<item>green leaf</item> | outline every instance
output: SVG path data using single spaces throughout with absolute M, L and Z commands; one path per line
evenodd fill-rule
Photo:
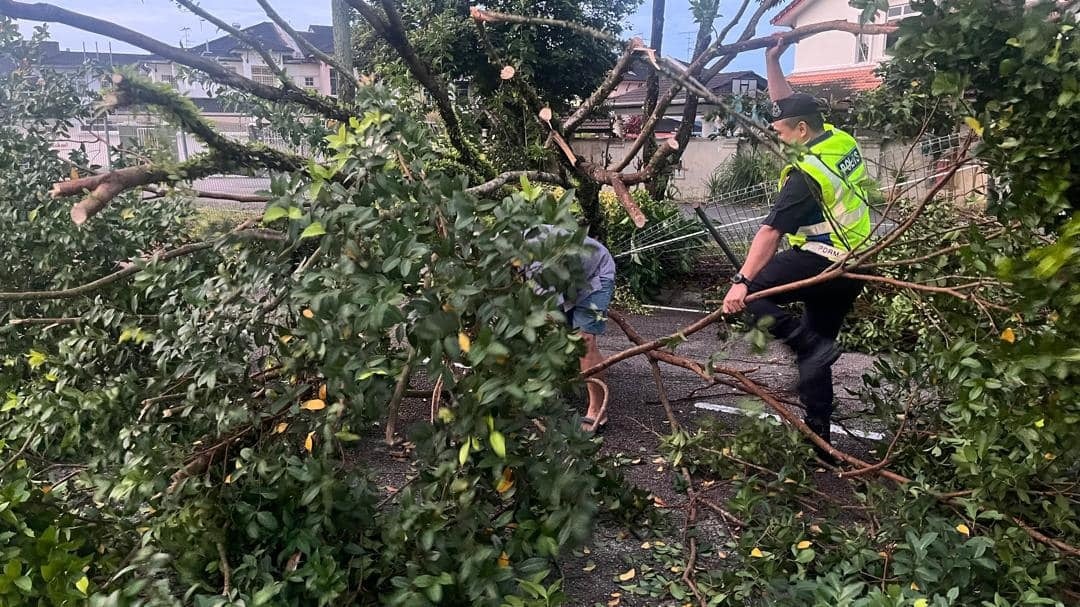
M 300 236 L 301 239 L 303 239 L 320 236 L 327 233 L 320 222 L 314 222 L 304 229 Z
M 352 442 L 360 440 L 360 436 L 350 432 L 342 431 L 338 431 L 334 436 L 343 442 Z
M 506 450 L 505 439 L 501 432 L 497 431 L 492 431 L 489 435 L 489 441 L 494 453 L 501 458 L 506 458 Z
M 288 216 L 288 211 L 282 207 L 274 206 L 270 206 L 266 211 L 263 217 L 263 223 L 269 223 Z
M 276 596 L 279 594 L 283 585 L 282 582 L 274 582 L 269 584 L 256 592 L 252 598 L 252 602 L 254 606 L 266 605 Z
M 470 441 L 466 440 L 459 449 L 458 457 L 459 465 L 463 467 L 467 461 L 470 453 Z
M 32 579 L 27 576 L 22 576 L 15 579 L 13 583 L 17 587 L 26 593 L 30 593 L 32 589 Z M 80 589 L 80 590 L 85 594 L 85 590 Z M 84 581 L 87 578 L 83 577 Z

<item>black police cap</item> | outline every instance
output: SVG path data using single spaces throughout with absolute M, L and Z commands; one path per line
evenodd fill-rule
M 787 118 L 819 114 L 825 110 L 824 104 L 816 98 L 808 94 L 802 93 L 796 93 L 788 97 L 778 100 L 773 103 L 771 114 L 771 120 L 775 121 Z

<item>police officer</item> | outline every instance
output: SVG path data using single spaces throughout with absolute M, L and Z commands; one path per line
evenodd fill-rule
M 725 297 L 723 307 L 729 315 L 746 309 L 759 323 L 764 320 L 773 336 L 782 340 L 795 351 L 799 373 L 798 392 L 805 410 L 805 422 L 820 436 L 829 442 L 834 393 L 831 367 L 841 354 L 835 342 L 843 321 L 863 286 L 858 280 L 839 278 L 745 303 L 748 294 L 813 277 L 867 243 L 872 228 L 864 186 L 868 173 L 854 137 L 824 122 L 821 106 L 814 97 L 792 91 L 783 74 L 778 61 L 786 46 L 781 42 L 766 51 L 769 92 L 773 102 L 772 128 L 784 143 L 800 146 L 807 151 L 782 169 L 779 194 L 773 208 L 754 238 L 745 261 Z M 804 302 L 804 313 L 800 319 L 779 306 L 797 301 Z M 784 234 L 791 248 L 777 254 L 776 250 Z

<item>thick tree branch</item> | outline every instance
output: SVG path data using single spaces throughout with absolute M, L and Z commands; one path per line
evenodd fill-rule
M 197 156 L 171 169 L 147 166 L 128 167 L 114 171 L 56 183 L 49 194 L 54 198 L 76 195 L 88 190 L 86 197 L 71 208 L 71 217 L 76 224 L 81 225 L 99 212 L 116 196 L 127 190 L 146 185 L 179 179 L 193 179 L 217 173 L 225 163 L 214 153 Z
M 44 3 L 30 4 L 8 0 L 0 0 L 0 13 L 13 18 L 64 24 L 81 30 L 119 40 L 153 53 L 180 64 L 203 72 L 215 82 L 246 92 L 266 100 L 294 102 L 327 117 L 346 122 L 351 114 L 325 98 L 310 94 L 302 90 L 284 89 L 265 85 L 239 75 L 225 68 L 212 59 L 166 44 L 146 35 L 107 21 Z
M 636 51 L 645 47 L 640 38 L 635 37 L 627 43 L 625 50 L 599 87 L 578 108 L 571 116 L 564 121 L 563 128 L 564 134 L 568 137 L 572 137 L 577 128 L 587 117 L 590 113 L 604 102 L 619 83 L 632 63 Z
M 340 78 L 344 78 L 355 88 L 359 88 L 359 84 L 352 70 L 344 68 L 338 61 L 318 48 L 298 32 L 283 18 L 273 9 L 268 0 L 256 0 L 270 19 L 285 31 L 300 48 L 335 69 Z
M 821 33 L 836 31 L 845 32 L 853 34 L 882 35 L 893 33 L 897 26 L 889 24 L 861 24 L 841 19 L 808 24 L 804 26 L 796 27 L 789 31 L 761 37 L 743 40 L 727 45 L 722 44 L 714 46 L 707 55 L 703 55 L 707 61 L 719 56 L 740 54 L 752 50 L 768 48 L 780 42 L 791 44 Z
M 167 116 L 175 120 L 185 129 L 191 132 L 212 147 L 219 157 L 237 165 L 253 164 L 263 168 L 285 172 L 297 171 L 308 165 L 309 160 L 301 156 L 281 151 L 262 144 L 245 145 L 221 135 L 205 120 L 192 102 L 171 88 L 157 85 L 140 78 L 117 73 L 112 76 L 114 91 L 103 96 L 103 101 L 111 108 L 140 103 L 158 106 L 167 112 Z

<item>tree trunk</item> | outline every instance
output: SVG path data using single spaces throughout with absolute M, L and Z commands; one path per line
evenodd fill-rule
M 606 223 L 600 203 L 599 196 L 602 186 L 594 181 L 586 179 L 577 187 L 576 194 L 584 216 L 588 223 L 590 236 L 602 242 L 606 240 Z
M 353 59 L 352 40 L 350 22 L 350 13 L 351 9 L 345 0 L 331 0 L 332 6 L 333 39 L 334 49 L 334 55 L 339 64 L 344 68 L 352 71 L 354 63 Z M 350 104 L 356 96 L 351 81 L 339 74 L 338 79 L 338 95 L 341 100 Z
M 652 11 L 652 28 L 649 42 L 650 46 L 659 56 L 662 52 L 663 34 L 665 18 L 666 0 L 653 0 Z M 659 93 L 659 73 L 654 69 L 647 79 L 646 88 L 646 96 L 643 114 L 646 118 L 654 112 L 658 101 Z M 645 185 L 647 190 L 653 199 L 658 199 L 658 193 L 662 193 L 666 187 L 666 179 L 661 177 Z M 642 159 L 650 159 L 657 149 L 655 138 L 651 137 L 645 141 L 642 153 Z

